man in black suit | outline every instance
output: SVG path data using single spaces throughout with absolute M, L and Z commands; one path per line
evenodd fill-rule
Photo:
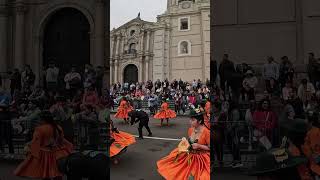
M 149 121 L 149 117 L 147 113 L 142 110 L 141 111 L 141 106 L 139 106 L 135 108 L 136 109 L 132 111 L 128 114 L 131 118 L 131 125 L 133 125 L 135 123 L 139 122 L 139 126 L 138 128 L 139 134 L 139 138 L 142 139 L 143 139 L 142 129 L 144 126 L 147 130 L 149 134 L 148 136 L 152 136 L 152 133 L 148 125 Z

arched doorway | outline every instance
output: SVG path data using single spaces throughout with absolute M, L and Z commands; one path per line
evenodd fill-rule
M 135 65 L 131 64 L 127 65 L 124 69 L 124 74 L 123 78 L 124 82 L 123 83 L 127 82 L 130 83 L 134 83 L 138 82 L 138 69 Z
M 85 15 L 80 11 L 74 8 L 68 8 L 63 8 L 57 11 L 49 17 L 45 26 L 44 31 L 43 38 L 43 66 L 46 67 L 48 66 L 49 62 L 53 60 L 60 69 L 60 77 L 62 81 L 64 76 L 68 71 L 69 71 L 72 65 L 76 66 L 79 71 L 83 71 L 85 64 L 90 63 L 90 25 Z

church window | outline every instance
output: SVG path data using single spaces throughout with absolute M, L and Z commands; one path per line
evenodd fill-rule
M 135 34 L 135 30 L 131 30 L 130 32 L 130 36 L 133 36 Z
M 190 41 L 184 40 L 185 41 L 181 41 L 178 46 L 178 55 L 180 56 L 187 55 L 191 55 L 191 45 Z
M 190 18 L 188 17 L 182 17 L 184 18 L 180 18 L 180 22 L 179 29 L 181 31 L 186 31 L 190 30 Z
M 136 44 L 135 43 L 131 43 L 129 47 L 129 54 L 133 54 L 136 53 Z

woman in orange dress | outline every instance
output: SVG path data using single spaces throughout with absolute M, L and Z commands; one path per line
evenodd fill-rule
M 110 131 L 111 139 L 114 139 L 114 141 L 111 145 L 109 149 L 110 151 L 110 157 L 113 160 L 114 164 L 118 164 L 118 156 L 124 152 L 125 152 L 128 146 L 135 143 L 136 142 L 135 137 L 130 134 L 120 131 L 116 128 L 114 126 L 112 120 L 110 120 Z
M 169 104 L 167 103 L 165 98 L 162 98 L 163 102 L 161 106 L 160 111 L 155 115 L 154 116 L 155 119 L 160 119 L 161 121 L 161 127 L 163 124 L 163 120 L 166 119 L 167 121 L 167 126 L 169 126 L 169 118 L 174 118 L 176 117 L 176 113 L 173 110 L 169 109 Z
M 67 156 L 71 153 L 73 149 L 73 145 L 64 138 L 63 132 L 62 128 L 53 121 L 53 117 L 49 111 L 45 111 L 41 113 L 41 118 L 42 124 L 35 129 L 31 143 L 24 148 L 27 152 L 27 156 L 25 160 L 18 166 L 14 173 L 17 176 L 33 178 L 48 180 L 48 179 L 61 180 L 63 175 L 59 172 L 57 165 L 57 160 Z
M 316 176 L 320 177 L 320 123 L 318 117 L 318 113 L 314 112 L 309 112 L 307 117 L 308 123 L 308 124 L 310 128 L 306 135 L 303 147 L 303 151 L 305 155 L 309 160 L 309 167 L 314 174 Z
M 200 109 L 191 110 L 191 121 L 190 119 L 191 127 L 188 131 L 189 141 L 190 146 L 187 151 L 181 151 L 179 147 L 174 150 L 167 156 L 157 162 L 158 172 L 167 180 L 185 180 L 191 178 L 195 180 L 210 180 L 210 131 L 203 125 L 204 123 L 203 114 Z
M 123 97 L 120 103 L 120 105 L 117 112 L 114 117 L 116 118 L 123 119 L 124 119 L 125 122 L 129 124 L 129 118 L 128 113 L 133 110 L 132 106 L 131 106 L 126 97 Z

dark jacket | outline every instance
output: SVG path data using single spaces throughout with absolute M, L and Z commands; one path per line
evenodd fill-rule
M 6 139 L 11 137 L 12 133 L 11 135 L 12 131 L 11 120 L 12 117 L 10 112 L 6 110 L 2 110 L 4 111 L 0 111 L 0 136 L 1 140 L 2 138 Z
M 134 110 L 130 113 L 131 119 L 131 125 L 140 121 L 140 123 L 148 123 L 149 119 L 149 117 L 147 113 L 141 110 Z

